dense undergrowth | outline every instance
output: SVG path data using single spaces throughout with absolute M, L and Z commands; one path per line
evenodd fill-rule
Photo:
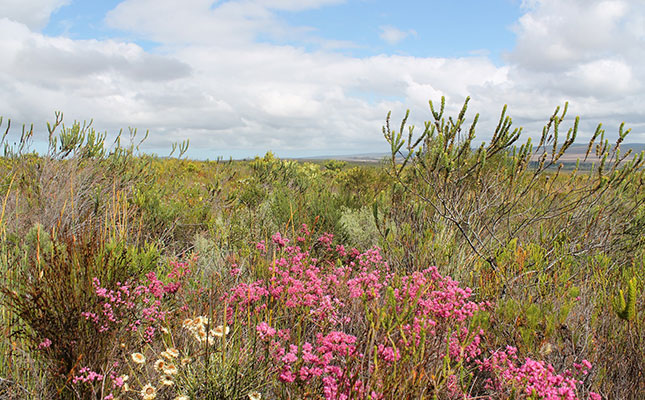
M 515 146 L 520 136 L 504 113 L 490 143 L 474 148 L 476 119 L 466 128 L 466 104 L 458 117 L 443 116 L 443 102 L 420 134 L 390 129 L 389 116 L 383 134 L 393 150 L 390 161 L 377 166 L 353 165 L 338 161 L 307 163 L 276 159 L 271 153 L 250 161 L 196 161 L 139 154 L 134 131 L 128 144 L 105 145 L 105 136 L 82 124 L 63 127 L 61 115 L 50 128 L 49 149 L 43 156 L 31 153 L 32 132 L 27 129 L 13 147 L 3 140 L 4 156 L 0 161 L 0 257 L 1 281 L 0 398 L 122 399 L 126 398 L 259 399 L 389 399 L 412 398 L 463 399 L 553 399 L 644 398 L 645 392 L 643 285 L 645 275 L 645 200 L 643 157 L 620 154 L 624 131 L 615 145 L 609 145 L 600 126 L 588 146 L 594 163 L 563 173 L 558 161 L 577 136 L 577 118 L 566 134 L 561 131 L 566 109 L 550 117 L 538 145 Z

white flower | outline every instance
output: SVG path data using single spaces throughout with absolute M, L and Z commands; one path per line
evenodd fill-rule
M 207 341 L 207 335 L 206 331 L 202 328 L 195 332 L 195 337 L 200 343 L 205 341 L 206 339 Z
M 131 357 L 134 362 L 138 364 L 144 364 L 146 360 L 145 356 L 141 353 L 136 352 L 132 354 Z
M 210 331 L 210 334 L 217 337 L 221 337 L 224 335 L 228 335 L 228 334 L 230 331 L 230 327 L 228 326 L 225 327 L 222 325 L 217 326 L 217 327 Z
M 163 377 L 162 375 L 161 381 L 164 386 L 172 386 L 174 385 L 174 381 L 172 380 L 172 376 L 168 375 L 164 375 Z
M 155 363 L 154 365 L 155 369 L 159 370 L 163 370 L 164 366 L 165 368 L 166 362 L 162 359 L 158 359 Z
M 175 348 L 167 348 L 165 352 L 169 357 L 173 358 L 177 358 L 179 355 L 179 351 Z
M 193 327 L 194 326 L 194 322 L 192 319 L 188 318 L 187 318 L 183 321 L 182 325 L 184 328 L 189 329 Z
M 156 388 L 150 384 L 146 384 L 142 389 L 140 393 L 144 400 L 152 400 L 156 398 Z
M 163 368 L 163 372 L 168 375 L 174 375 L 178 373 L 178 369 L 177 368 L 174 364 L 170 363 L 168 364 L 166 364 Z

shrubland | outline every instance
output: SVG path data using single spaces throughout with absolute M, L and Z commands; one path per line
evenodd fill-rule
M 0 276 L 2 333 L 0 343 L 0 398 L 124 399 L 290 399 L 294 398 L 363 399 L 435 398 L 440 399 L 561 399 L 642 398 L 645 394 L 643 285 L 645 266 L 645 203 L 643 156 L 620 152 L 627 132 L 621 125 L 617 142 L 610 145 L 600 125 L 591 137 L 586 159 L 567 170 L 560 161 L 578 135 L 578 119 L 566 122 L 566 106 L 549 117 L 539 140 L 518 145 L 522 133 L 503 112 L 490 142 L 475 146 L 477 115 L 468 122 L 466 102 L 457 116 L 445 116 L 443 99 L 420 133 L 406 127 L 407 115 L 398 129 L 391 129 L 389 114 L 383 132 L 392 154 L 379 165 L 358 165 L 332 160 L 321 163 L 281 160 L 270 153 L 248 161 L 200 161 L 181 159 L 188 143 L 180 145 L 178 159 L 143 154 L 135 131 L 111 144 L 88 124 L 63 125 L 61 113 L 49 127 L 48 151 L 39 155 L 31 150 L 33 131 L 25 128 L 14 145 L 4 135 L 0 172 Z

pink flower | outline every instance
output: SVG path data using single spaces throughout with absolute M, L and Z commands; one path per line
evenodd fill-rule
M 272 337 L 276 334 L 276 330 L 271 327 L 265 322 L 263 321 L 256 326 L 256 330 L 262 340 L 267 340 L 267 339 Z
M 281 248 L 285 247 L 289 242 L 289 239 L 285 238 L 283 238 L 279 232 L 276 232 L 272 237 L 273 242 L 279 246 Z
M 79 370 L 79 375 L 73 377 L 72 382 L 74 384 L 81 382 L 85 383 L 86 382 L 90 382 L 99 381 L 103 380 L 104 376 L 103 375 L 91 370 L 86 367 L 84 367 Z
M 398 361 L 401 357 L 399 350 L 395 348 L 389 346 L 385 346 L 379 343 L 377 347 L 379 356 L 383 359 L 388 363 L 392 363 Z
M 46 338 L 40 343 L 39 342 L 38 349 L 45 349 L 50 347 L 52 343 L 52 342 L 50 339 Z
M 298 359 L 298 358 L 295 354 L 290 352 L 291 353 L 288 353 L 284 356 L 282 357 L 282 361 L 287 364 L 291 364 L 295 363 Z
M 266 253 L 266 245 L 264 239 L 256 244 L 256 249 L 260 251 L 262 254 Z
M 294 373 L 291 371 L 291 367 L 290 366 L 286 366 L 282 373 L 280 374 L 279 379 L 284 382 L 290 383 L 295 381 L 296 377 Z

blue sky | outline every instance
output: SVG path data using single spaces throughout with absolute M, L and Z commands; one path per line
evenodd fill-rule
M 489 53 L 496 62 L 500 62 L 502 52 L 512 50 L 515 37 L 510 28 L 521 14 L 519 3 L 508 0 L 465 0 L 439 1 L 411 1 L 395 3 L 391 1 L 354 1 L 297 13 L 279 13 L 288 24 L 311 26 L 324 38 L 355 43 L 359 47 L 346 49 L 349 54 L 361 57 L 386 53 L 408 55 L 423 57 L 465 57 L 477 52 Z M 391 43 L 383 40 L 381 36 L 385 27 L 393 28 L 407 35 L 399 41 Z
M 511 28 L 521 15 L 520 2 L 511 0 L 493 0 L 409 1 L 394 5 L 391 1 L 363 0 L 343 2 L 323 7 L 294 11 L 277 10 L 276 15 L 289 25 L 307 27 L 313 34 L 329 40 L 343 41 L 353 43 L 341 49 L 345 54 L 362 57 L 386 53 L 427 57 L 462 57 L 477 54 L 489 55 L 497 64 L 502 64 L 502 53 L 512 50 L 515 37 Z M 152 52 L 160 43 L 145 40 L 111 27 L 104 22 L 105 15 L 119 4 L 120 0 L 87 1 L 73 0 L 54 11 L 42 32 L 49 36 L 64 36 L 76 39 L 103 39 L 116 38 L 133 42 Z M 290 44 L 305 47 L 309 50 L 320 50 L 321 44 L 312 41 L 301 40 L 297 37 L 283 37 L 259 36 L 258 40 L 278 44 Z M 390 42 L 381 38 L 387 28 L 395 30 L 405 36 L 398 40 L 395 33 Z
M 63 110 L 67 122 L 94 118 L 94 128 L 112 133 L 129 126 L 151 131 L 145 149 L 163 154 L 173 142 L 191 139 L 190 157 L 201 158 L 258 156 L 269 150 L 286 157 L 381 152 L 387 149 L 380 129 L 389 110 L 396 120 L 411 108 L 411 122 L 420 127 L 429 116 L 427 102 L 446 96 L 449 111 L 457 111 L 466 96 L 471 96 L 471 111 L 481 113 L 478 138 L 486 141 L 505 103 L 516 124 L 524 126 L 528 135 L 539 135 L 541 126 L 555 107 L 569 100 L 571 113 L 582 117 L 582 140 L 602 121 L 613 138 L 621 121 L 634 129 L 628 141 L 645 143 L 645 90 L 645 5 L 639 0 L 484 0 L 420 1 L 340 0 L 125 0 L 121 1 L 27 0 L 0 0 L 0 48 L 6 60 L 0 71 L 0 114 L 17 122 L 33 122 L 41 132 L 56 110 Z

